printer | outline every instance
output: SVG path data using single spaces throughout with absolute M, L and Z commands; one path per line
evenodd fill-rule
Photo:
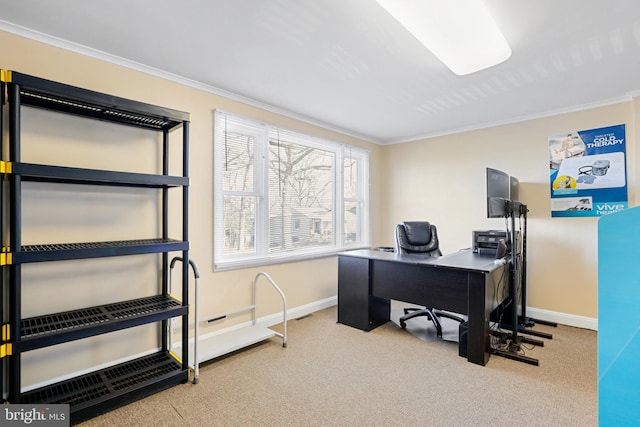
M 500 259 L 510 252 L 511 247 L 510 242 L 510 237 L 508 231 L 498 230 L 477 230 L 472 232 L 472 246 L 473 252 L 483 255 L 490 255 Z

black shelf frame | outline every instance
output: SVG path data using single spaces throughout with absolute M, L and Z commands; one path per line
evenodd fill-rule
M 188 307 L 184 307 L 180 301 L 172 297 L 163 295 L 148 297 L 57 313 L 21 319 L 21 338 L 14 345 L 14 351 L 24 352 L 115 331 L 159 321 L 188 314 Z
M 71 423 L 75 424 L 128 403 L 133 400 L 142 398 L 177 384 L 188 381 L 188 372 L 183 370 L 181 361 L 172 354 L 166 351 L 159 352 L 135 359 L 84 375 L 25 392 L 21 396 L 22 403 L 29 404 L 70 404 Z
M 68 184 L 120 186 L 150 188 L 168 188 L 185 186 L 189 184 L 189 179 L 184 177 L 111 171 L 35 164 L 27 163 L 15 163 L 6 165 L 13 174 L 20 175 L 23 181 L 58 183 Z
M 2 371 L 8 375 L 0 385 L 6 403 L 70 403 L 72 423 L 79 422 L 173 385 L 187 382 L 189 377 L 188 354 L 189 324 L 188 320 L 189 298 L 188 292 L 189 246 L 188 228 L 189 180 L 189 133 L 190 117 L 187 113 L 84 89 L 12 71 L 0 70 L 2 110 L 8 105 L 7 123 L 3 123 L 4 114 L 0 114 L 0 130 L 8 126 L 9 144 L 1 144 L 0 171 L 4 177 L 0 198 L 7 206 L 0 210 L 1 237 L 3 249 L 1 267 L 3 304 L 0 308 L 2 327 Z M 23 182 L 35 182 L 158 189 L 161 202 L 161 232 L 157 238 L 122 241 L 23 245 L 21 235 L 22 225 L 21 198 Z M 32 107 L 160 132 L 162 136 L 162 174 L 149 174 L 25 163 L 21 162 L 21 110 L 23 106 Z M 22 264 L 29 263 L 131 255 L 159 254 L 162 260 L 158 295 L 23 319 L 21 315 Z M 158 353 L 24 393 L 21 389 L 21 353 L 54 345 L 155 322 L 160 323 L 161 336 Z M 182 189 L 182 237 L 177 240 L 168 237 L 168 190 L 176 187 Z M 180 251 L 183 259 L 181 302 L 168 294 L 168 253 Z M 169 176 L 169 133 L 182 127 L 182 176 Z M 170 352 L 168 337 L 168 321 L 176 317 L 182 317 L 182 359 Z
M 116 123 L 156 130 L 170 130 L 190 120 L 188 113 L 122 98 L 20 73 L 13 71 L 7 71 L 7 80 L 19 87 L 21 101 L 22 105 L 41 108 Z
M 11 260 L 13 264 L 80 259 L 146 254 L 187 250 L 189 246 L 188 242 L 169 239 L 156 238 L 156 239 L 77 243 L 64 243 L 29 245 L 22 246 L 20 251 L 11 253 Z

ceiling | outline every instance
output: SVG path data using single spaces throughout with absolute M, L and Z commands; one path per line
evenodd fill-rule
M 236 99 L 381 144 L 387 144 L 458 132 L 618 102 L 640 95 L 640 1 L 633 0 L 484 0 L 512 48 L 512 57 L 500 65 L 466 76 L 456 76 L 372 0 L 163 0 L 0 0 L 0 29 L 16 33 L 200 87 Z

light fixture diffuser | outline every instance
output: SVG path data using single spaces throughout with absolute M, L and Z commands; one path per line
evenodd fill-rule
M 511 49 L 489 12 L 481 0 L 376 0 L 379 4 L 457 75 L 465 75 L 502 63 L 511 56 Z

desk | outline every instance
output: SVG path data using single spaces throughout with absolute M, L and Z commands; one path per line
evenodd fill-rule
M 495 263 L 491 256 L 474 254 L 470 249 L 436 258 L 429 258 L 370 250 L 356 250 L 339 253 L 338 290 L 338 322 L 365 331 L 369 331 L 389 321 L 391 299 L 468 315 L 467 358 L 469 362 L 485 365 L 489 359 L 489 315 L 508 295 L 507 281 L 509 276 L 504 265 Z

